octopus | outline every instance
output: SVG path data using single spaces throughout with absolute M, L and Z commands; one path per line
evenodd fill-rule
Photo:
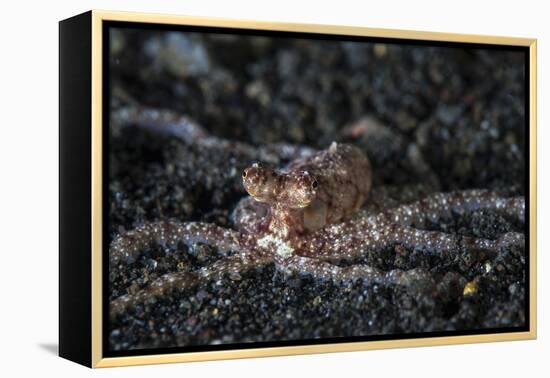
M 422 268 L 384 271 L 361 262 L 371 251 L 389 247 L 400 247 L 418 250 L 428 254 L 455 254 L 468 251 L 473 261 L 481 262 L 496 257 L 503 248 L 524 247 L 524 233 L 507 232 L 492 240 L 470 236 L 462 236 L 429 229 L 429 224 L 450 216 L 480 210 L 496 211 L 522 225 L 526 222 L 524 196 L 504 197 L 492 191 L 477 189 L 433 193 L 402 203 L 390 199 L 385 188 L 373 188 L 373 174 L 368 157 L 358 148 L 350 144 L 334 142 L 324 150 L 317 151 L 312 149 L 286 145 L 255 147 L 210 136 L 190 120 L 166 112 L 160 113 L 154 110 L 127 108 L 114 113 L 111 123 L 115 130 L 129 124 L 170 134 L 187 142 L 213 148 L 238 149 L 252 158 L 262 159 L 242 171 L 242 183 L 248 195 L 239 202 L 232 213 L 233 229 L 206 222 L 183 222 L 171 219 L 144 223 L 133 230 L 121 232 L 109 245 L 109 262 L 111 266 L 131 264 L 155 244 L 172 247 L 183 244 L 190 248 L 199 243 L 213 246 L 223 256 L 212 264 L 193 271 L 168 272 L 135 292 L 123 294 L 112 300 L 109 309 L 112 318 L 148 301 L 171 295 L 176 290 L 192 289 L 228 277 L 237 277 L 249 271 L 272 264 L 282 273 L 312 276 L 313 280 L 328 281 L 340 285 L 361 280 L 366 284 L 409 286 L 413 283 L 431 279 L 429 272 Z M 292 159 L 288 164 L 277 167 L 283 159 Z

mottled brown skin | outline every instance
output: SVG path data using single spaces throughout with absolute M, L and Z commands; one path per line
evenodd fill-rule
M 243 171 L 243 183 L 248 193 L 257 201 L 267 206 L 264 224 L 267 232 L 283 239 L 290 240 L 301 236 L 306 233 L 317 231 L 326 225 L 340 222 L 347 219 L 367 201 L 372 184 L 371 167 L 367 157 L 354 146 L 333 142 L 331 146 L 308 157 L 295 160 L 283 170 L 278 171 L 269 166 L 257 163 Z

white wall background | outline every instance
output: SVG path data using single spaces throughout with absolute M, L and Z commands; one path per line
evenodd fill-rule
M 2 3 L 0 43 L 0 250 L 0 375 L 6 377 L 44 374 L 48 376 L 118 376 L 149 377 L 153 376 L 206 377 L 274 377 L 289 376 L 330 377 L 336 374 L 342 378 L 353 376 L 385 377 L 389 376 L 460 377 L 475 376 L 496 377 L 541 376 L 549 371 L 550 342 L 545 298 L 548 294 L 548 256 L 550 220 L 544 210 L 550 211 L 548 188 L 549 175 L 545 165 L 550 163 L 548 117 L 550 59 L 548 14 L 543 1 L 487 1 L 457 0 L 450 2 L 417 0 L 356 2 L 341 0 L 327 2 L 271 1 L 156 0 L 94 1 L 74 0 L 65 4 L 52 2 L 6 1 Z M 111 369 L 94 372 L 55 356 L 57 340 L 58 152 L 58 21 L 92 8 L 297 22 L 323 23 L 420 30 L 534 37 L 538 38 L 539 98 L 539 158 L 539 246 L 538 253 L 539 339 L 534 341 L 391 350 L 334 354 Z

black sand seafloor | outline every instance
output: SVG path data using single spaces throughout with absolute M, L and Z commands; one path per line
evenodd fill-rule
M 429 179 L 412 168 L 406 152 L 410 145 L 417 146 L 439 181 L 439 191 L 475 188 L 497 190 L 505 195 L 525 195 L 525 73 L 523 52 L 455 47 L 329 41 L 127 29 L 112 29 L 110 33 L 110 58 L 111 110 L 130 104 L 173 110 L 194 120 L 213 135 L 254 145 L 284 142 L 325 149 L 333 140 L 356 144 L 366 152 L 374 168 L 374 186 L 424 184 Z M 489 261 L 471 264 L 467 254 L 441 257 L 399 247 L 369 253 L 364 262 L 383 270 L 425 268 L 434 275 L 433 286 L 420 288 L 386 287 L 356 283 L 340 286 L 303 276 L 285 276 L 271 266 L 189 291 L 179 291 L 131 309 L 109 321 L 109 345 L 112 351 L 211 344 L 293 340 L 516 327 L 526 325 L 526 257 L 524 249 L 510 248 Z M 125 230 L 159 219 L 198 220 L 232 228 L 230 215 L 237 202 L 246 195 L 241 182 L 241 171 L 252 162 L 228 150 L 215 154 L 167 135 L 130 127 L 109 136 L 109 241 Z M 109 267 L 109 299 L 143 288 L 164 273 L 196 269 L 219 259 L 214 247 L 198 244 L 194 248 L 154 246 L 134 263 Z M 431 225 L 434 230 L 493 239 L 507 231 L 524 231 L 516 223 L 488 211 L 478 211 Z M 389 130 L 370 138 L 349 126 L 368 116 Z

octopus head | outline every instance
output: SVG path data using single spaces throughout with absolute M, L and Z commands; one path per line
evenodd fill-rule
M 284 206 L 296 209 L 308 207 L 314 199 L 317 193 L 318 187 L 318 181 L 314 176 L 314 175 L 306 171 L 305 171 L 284 175 L 284 184 L 278 194 L 277 199 Z
M 262 163 L 254 163 L 253 165 L 245 169 L 242 174 L 243 182 L 246 191 L 259 202 L 273 202 L 276 198 L 278 183 L 278 175 L 273 168 Z
M 270 166 L 260 163 L 256 163 L 244 170 L 242 176 L 245 189 L 256 201 L 272 204 L 277 204 L 284 207 L 296 209 L 307 207 L 312 202 L 316 195 L 318 187 L 318 182 L 314 176 L 306 171 L 290 173 L 281 173 L 276 171 Z

